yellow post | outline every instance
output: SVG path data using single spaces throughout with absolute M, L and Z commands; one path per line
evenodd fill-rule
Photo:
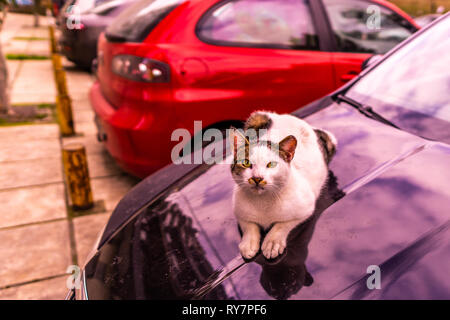
M 58 54 L 54 53 L 53 55 L 52 53 L 52 61 L 54 70 L 63 69 L 62 66 L 61 56 Z
M 77 210 L 84 210 L 92 208 L 94 204 L 90 182 L 86 153 L 85 148 L 81 143 L 71 143 L 63 146 L 63 156 L 64 170 L 73 208 Z
M 60 127 L 61 134 L 64 136 L 71 136 L 75 134 L 72 114 L 71 101 L 70 97 L 66 94 L 58 94 L 56 98 L 56 103 L 58 120 Z
M 70 136 L 75 134 L 73 118 L 72 107 L 71 100 L 69 96 L 67 86 L 66 75 L 64 70 L 62 66 L 61 56 L 57 54 L 52 54 L 52 59 L 54 71 L 54 76 L 57 89 L 56 105 L 61 134 L 64 136 Z
M 55 40 L 54 30 L 53 26 L 49 25 L 49 29 L 50 47 L 50 51 L 52 54 L 57 53 L 58 50 L 57 49 L 56 38 Z
M 55 79 L 57 87 L 58 94 L 61 95 L 66 95 L 68 94 L 66 77 L 65 72 L 63 69 L 55 69 Z

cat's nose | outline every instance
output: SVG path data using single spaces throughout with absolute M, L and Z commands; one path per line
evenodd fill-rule
M 252 184 L 254 184 L 259 185 L 263 180 L 263 178 L 259 177 L 253 177 L 249 179 L 249 183 Z

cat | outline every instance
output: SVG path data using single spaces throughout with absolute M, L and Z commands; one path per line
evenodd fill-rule
M 316 200 L 319 196 L 327 178 L 328 172 L 328 164 L 336 151 L 337 141 L 333 134 L 325 130 L 317 129 L 295 116 L 262 111 L 258 111 L 251 114 L 244 126 L 244 134 L 236 129 L 230 130 L 230 140 L 234 156 L 231 168 L 232 176 L 236 184 L 233 193 L 233 210 L 242 232 L 242 238 L 238 248 L 244 259 L 251 259 L 261 250 L 265 258 L 270 259 L 276 258 L 284 252 L 289 232 L 313 214 Z M 261 236 L 260 227 L 265 231 L 269 230 L 260 246 Z M 256 132 L 256 138 L 250 134 Z

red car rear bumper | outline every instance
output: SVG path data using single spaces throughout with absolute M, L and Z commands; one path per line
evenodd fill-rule
M 167 164 L 168 160 L 160 154 L 170 154 L 170 146 L 166 143 L 167 151 L 157 147 L 153 148 L 151 147 L 161 145 L 161 137 L 157 134 L 158 126 L 153 121 L 154 117 L 151 113 L 135 111 L 130 113 L 131 110 L 116 109 L 106 100 L 101 91 L 98 81 L 92 87 L 90 91 L 90 101 L 96 115 L 96 121 L 99 139 L 104 143 L 108 151 L 121 167 L 126 171 L 134 175 L 142 178 L 146 176 Z M 148 150 L 143 154 L 142 149 Z M 155 154 L 151 155 L 153 149 Z M 151 126 L 153 122 L 156 126 Z

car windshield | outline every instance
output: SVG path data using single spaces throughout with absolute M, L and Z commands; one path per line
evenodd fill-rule
M 107 15 L 115 9 L 120 6 L 127 2 L 126 0 L 114 0 L 110 1 L 102 2 L 101 4 L 91 9 L 87 12 L 99 15 Z
M 450 139 L 450 55 L 450 14 L 412 41 L 402 47 L 379 65 L 365 75 L 347 91 L 346 96 L 364 105 L 371 106 L 374 110 L 390 120 L 403 129 L 426 138 L 438 140 L 449 143 Z
M 176 7 L 185 0 L 142 0 L 133 5 L 121 13 L 107 29 L 105 33 L 106 38 L 110 41 L 123 42 L 143 42 L 148 35 L 159 23 L 165 17 Z

